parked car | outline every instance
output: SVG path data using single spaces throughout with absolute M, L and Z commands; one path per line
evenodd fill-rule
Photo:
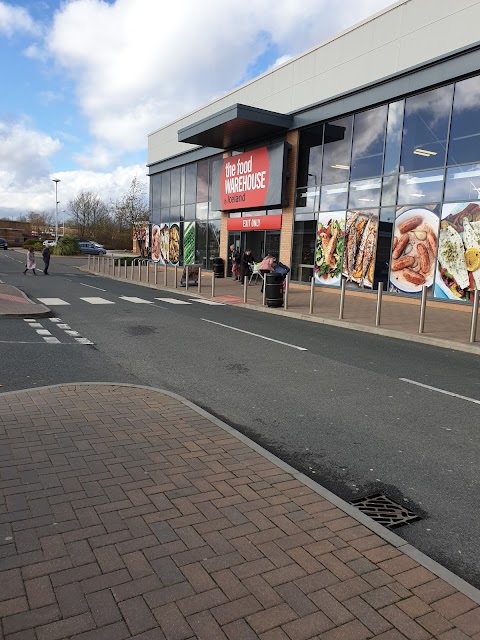
M 42 242 L 43 246 L 51 248 L 56 246 L 56 241 L 54 240 L 50 240 L 48 239 Z
M 103 246 L 93 242 L 80 242 L 78 243 L 81 253 L 93 255 L 105 255 L 107 252 Z
M 3 238 L 0 238 L 0 249 L 8 250 L 8 245 L 7 241 Z

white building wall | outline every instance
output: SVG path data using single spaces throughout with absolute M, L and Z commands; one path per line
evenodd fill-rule
M 218 99 L 150 134 L 148 138 L 148 165 L 193 149 L 193 145 L 178 142 L 177 135 L 178 130 L 232 105 L 239 103 L 283 113 L 293 112 L 390 75 L 475 43 L 479 41 L 480 0 L 402 0 L 388 8 L 279 67 L 264 74 Z

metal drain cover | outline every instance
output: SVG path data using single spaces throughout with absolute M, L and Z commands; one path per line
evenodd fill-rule
M 390 529 L 398 527 L 419 520 L 419 516 L 403 506 L 393 501 L 387 496 L 383 494 L 377 494 L 352 501 L 352 504 L 375 521 Z

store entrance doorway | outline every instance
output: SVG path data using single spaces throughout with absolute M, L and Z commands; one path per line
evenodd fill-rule
M 241 248 L 242 254 L 246 249 L 250 249 L 254 258 L 255 262 L 261 262 L 266 255 L 269 254 L 273 255 L 279 261 L 280 243 L 280 230 L 268 230 L 266 231 L 249 231 L 241 233 Z

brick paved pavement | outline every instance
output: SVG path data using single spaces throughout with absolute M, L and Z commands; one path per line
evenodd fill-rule
M 155 390 L 125 385 L 83 384 L 0 394 L 0 640 L 142 640 L 225 639 L 300 640 L 314 638 L 325 640 L 429 640 L 480 640 L 480 605 L 417 562 L 316 491 L 241 436 L 221 428 L 219 421 L 170 395 Z

